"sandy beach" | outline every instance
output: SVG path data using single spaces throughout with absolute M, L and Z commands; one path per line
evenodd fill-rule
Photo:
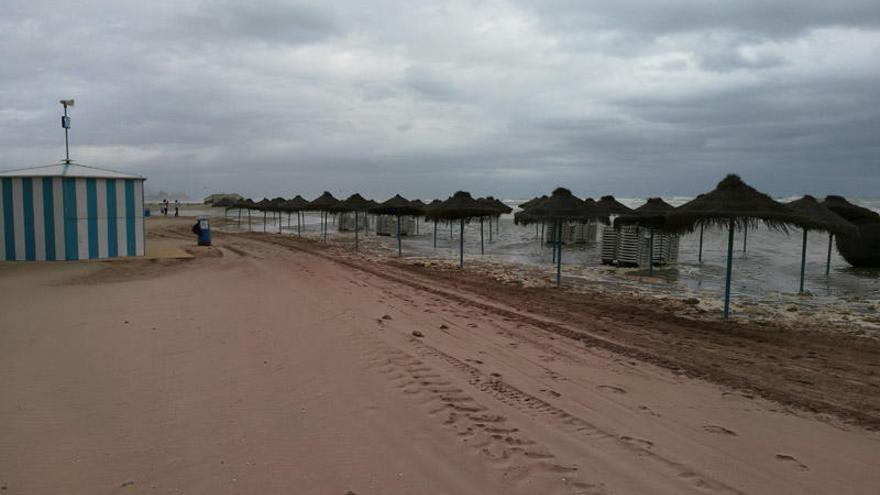
M 814 494 L 876 494 L 880 485 L 880 343 L 875 339 L 736 322 L 701 322 L 680 318 L 664 306 L 618 295 L 587 296 L 569 291 L 505 283 L 465 270 L 377 259 L 306 239 L 270 234 L 215 234 L 212 248 L 195 248 L 189 218 L 150 218 L 147 222 L 147 258 L 97 262 L 0 264 L 0 486 L 8 494 L 113 494 L 120 493 L 235 494 L 679 494 L 683 493 Z

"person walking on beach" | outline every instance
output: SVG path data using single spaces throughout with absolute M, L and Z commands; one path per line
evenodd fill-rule
M 174 216 L 177 217 L 179 216 L 179 211 L 180 203 L 178 199 L 175 199 L 174 205 L 175 207 L 175 212 Z
M 163 215 L 166 216 L 167 216 L 169 207 L 169 203 L 167 199 L 167 198 L 163 200 Z

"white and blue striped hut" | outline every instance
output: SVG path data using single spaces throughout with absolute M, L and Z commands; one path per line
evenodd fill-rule
M 94 259 L 144 255 L 144 177 L 76 164 L 64 162 L 47 166 L 0 172 L 0 260 L 71 260 Z

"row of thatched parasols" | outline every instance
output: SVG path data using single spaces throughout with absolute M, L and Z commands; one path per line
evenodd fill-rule
M 610 214 L 619 215 L 614 222 L 615 228 L 624 225 L 637 225 L 650 229 L 648 271 L 653 272 L 653 239 L 655 230 L 676 233 L 700 231 L 700 262 L 702 258 L 703 229 L 707 227 L 719 227 L 728 229 L 728 248 L 725 284 L 724 317 L 729 315 L 733 243 L 735 230 L 746 232 L 763 222 L 768 228 L 786 232 L 792 226 L 803 230 L 803 244 L 801 258 L 800 291 L 804 290 L 807 233 L 811 230 L 829 232 L 829 247 L 826 274 L 830 271 L 831 244 L 834 235 L 852 236 L 856 227 L 839 213 L 848 208 L 858 208 L 837 197 L 828 197 L 822 204 L 810 195 L 784 205 L 746 184 L 737 175 L 728 175 L 714 189 L 676 208 L 659 198 L 652 198 L 639 208 L 631 210 L 607 195 L 598 202 L 577 199 L 568 189 L 557 188 L 550 197 L 536 198 L 522 205 L 523 211 L 515 215 L 516 223 L 555 222 L 554 256 L 557 265 L 556 282 L 560 284 L 562 243 L 559 237 L 562 222 L 597 220 L 607 224 Z
M 268 212 L 279 215 L 279 233 L 282 227 L 280 217 L 282 213 L 297 213 L 297 233 L 302 234 L 302 213 L 307 212 L 319 212 L 321 216 L 321 234 L 325 241 L 328 231 L 328 215 L 339 213 L 354 213 L 355 250 L 359 245 L 359 222 L 361 214 L 388 215 L 396 217 L 398 255 L 402 255 L 402 246 L 400 228 L 401 218 L 410 216 L 418 218 L 423 217 L 434 222 L 434 247 L 436 247 L 437 231 L 437 222 L 449 222 L 451 227 L 453 221 L 460 221 L 462 237 L 461 242 L 460 266 L 463 266 L 463 240 L 464 224 L 474 219 L 479 219 L 481 226 L 481 254 L 484 250 L 483 235 L 483 221 L 488 218 L 490 237 L 492 232 L 491 222 L 495 219 L 497 229 L 499 216 L 512 212 L 511 208 L 493 197 L 474 199 L 469 193 L 460 191 L 444 201 L 434 200 L 428 205 L 419 200 L 411 201 L 397 195 L 381 203 L 366 199 L 356 193 L 341 201 L 337 199 L 329 192 L 325 192 L 313 201 L 308 201 L 299 196 L 287 201 L 283 198 L 265 199 L 258 202 L 248 199 L 215 203 L 214 206 L 225 207 L 227 215 L 230 210 L 238 210 L 240 225 L 242 210 L 247 211 L 249 229 L 250 227 L 250 211 L 263 211 L 265 232 Z
M 577 198 L 568 189 L 558 188 L 549 196 L 535 198 L 520 205 L 521 211 L 514 216 L 515 223 L 543 225 L 554 225 L 553 256 L 556 267 L 556 284 L 561 284 L 562 224 L 569 222 L 598 222 L 608 225 L 612 215 L 617 215 L 613 226 L 636 225 L 649 229 L 649 273 L 653 273 L 653 237 L 656 230 L 673 233 L 700 231 L 698 260 L 702 261 L 703 230 L 707 227 L 719 227 L 728 229 L 728 246 L 724 303 L 724 318 L 729 315 L 733 244 L 735 230 L 745 232 L 763 222 L 768 228 L 787 232 L 790 227 L 803 229 L 803 245 L 801 259 L 800 291 L 803 293 L 807 234 L 810 230 L 828 232 L 829 242 L 826 275 L 830 270 L 831 249 L 834 236 L 853 237 L 858 231 L 852 223 L 867 222 L 863 217 L 877 214 L 846 202 L 842 197 L 830 196 L 822 203 L 809 195 L 788 204 L 780 203 L 746 184 L 737 175 L 729 175 L 712 190 L 677 208 L 658 198 L 652 198 L 639 208 L 631 209 L 608 195 L 598 201 Z M 248 199 L 216 205 L 239 210 L 239 225 L 242 209 L 247 211 L 249 224 L 252 210 L 274 214 L 280 215 L 287 212 L 290 227 L 290 213 L 297 213 L 297 232 L 302 235 L 302 212 L 321 212 L 321 236 L 326 239 L 328 231 L 328 214 L 355 213 L 355 249 L 358 249 L 358 223 L 361 214 L 391 215 L 397 217 L 398 256 L 402 253 L 400 226 L 401 217 L 411 216 L 422 217 L 434 222 L 434 248 L 436 244 L 438 222 L 448 223 L 451 231 L 454 222 L 460 225 L 460 266 L 464 265 L 464 225 L 476 219 L 480 220 L 481 254 L 483 250 L 483 219 L 489 219 L 490 240 L 492 232 L 492 220 L 512 211 L 509 206 L 491 197 L 475 199 L 467 192 L 460 191 L 444 201 L 435 200 L 428 204 L 408 200 L 397 194 L 383 203 L 367 200 L 357 193 L 340 202 L 327 191 L 311 202 L 299 196 L 289 200 L 283 198 L 267 199 L 257 202 Z M 845 244 L 838 238 L 838 249 Z

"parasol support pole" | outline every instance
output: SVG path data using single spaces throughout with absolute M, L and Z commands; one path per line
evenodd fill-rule
M 557 266 L 556 275 L 556 284 L 559 288 L 561 284 L 561 269 L 562 247 L 562 241 L 561 228 L 562 220 L 557 221 L 556 236 L 556 248 L 557 252 L 556 257 Z
M 489 242 L 491 243 L 493 239 L 493 233 L 492 216 L 488 217 L 489 227 L 488 232 L 489 230 Z
M 806 256 L 807 240 L 808 230 L 804 228 L 803 232 L 802 251 L 801 259 L 800 276 L 799 293 L 803 294 L 804 292 L 805 270 Z
M 434 220 L 434 224 L 433 241 L 433 248 L 436 249 L 437 245 L 437 220 Z
M 248 225 L 249 233 L 251 230 L 251 211 L 252 210 L 248 209 Z
M 541 222 L 541 244 L 542 250 L 544 245 L 545 226 L 544 222 Z
M 485 218 L 481 216 L 480 219 L 480 239 L 481 251 L 481 255 L 484 255 L 484 223 L 483 218 Z
M 359 215 L 357 211 L 354 212 L 355 218 L 355 251 L 358 251 L 359 243 L 359 232 L 358 217 Z
M 398 252 L 398 256 L 399 258 L 402 254 L 402 246 L 401 242 L 400 223 L 401 219 L 400 215 L 397 215 L 397 234 Z
M 748 224 L 747 222 L 744 228 L 743 247 L 744 254 L 747 250 L 748 230 Z
M 649 276 L 653 276 L 654 256 L 654 229 L 653 227 L 648 231 L 650 232 L 649 245 L 649 255 L 648 259 L 649 269 Z
M 832 248 L 833 247 L 832 243 L 834 235 L 833 233 L 829 233 L 828 247 L 826 265 L 826 277 L 830 275 Z
M 701 222 L 700 229 L 699 243 L 698 258 L 698 262 L 702 262 L 703 241 L 704 227 L 704 226 Z
M 732 271 L 732 255 L 734 244 L 734 234 L 735 220 L 731 218 L 729 228 L 728 249 L 727 258 L 726 277 L 723 315 L 723 319 L 727 319 L 729 315 L 730 295 L 730 291 Z
M 463 261 L 464 239 L 464 219 L 463 216 L 460 220 L 460 268 L 463 268 Z M 451 221 L 450 224 L 451 227 Z

